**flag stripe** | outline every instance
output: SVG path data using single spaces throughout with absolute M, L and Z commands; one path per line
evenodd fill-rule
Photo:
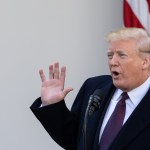
M 139 0 L 127 0 L 128 3 L 132 9 L 134 13 L 137 17 L 138 19 L 146 30 L 148 26 L 148 24 L 149 18 L 148 20 L 149 15 L 149 11 L 148 7 L 149 9 L 148 5 L 147 0 L 141 0 L 143 1 Z
M 143 28 L 142 24 L 140 22 L 136 16 L 135 15 L 130 6 L 127 2 L 128 1 L 124 1 L 124 23 L 125 27 L 138 27 Z
M 136 27 L 145 28 L 149 33 L 150 31 L 150 0 L 124 0 L 124 25 L 127 27 Z
M 150 0 L 147 0 L 148 7 L 149 9 L 149 13 L 150 11 Z

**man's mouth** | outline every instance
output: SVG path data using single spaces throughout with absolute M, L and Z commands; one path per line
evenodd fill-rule
M 112 71 L 112 76 L 114 77 L 118 77 L 119 76 L 119 72 L 115 71 Z

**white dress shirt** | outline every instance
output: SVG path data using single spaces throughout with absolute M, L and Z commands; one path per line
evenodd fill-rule
M 126 100 L 126 111 L 124 120 L 123 124 L 124 124 L 134 110 L 140 102 L 147 92 L 150 86 L 150 76 L 143 84 L 138 87 L 127 93 L 129 97 L 130 98 Z M 121 98 L 121 95 L 123 91 L 119 89 L 117 89 L 114 94 L 107 109 L 103 122 L 101 127 L 100 134 L 99 138 L 101 138 L 102 134 L 107 123 L 109 118 L 110 118 L 111 115 L 114 110 L 116 105 Z

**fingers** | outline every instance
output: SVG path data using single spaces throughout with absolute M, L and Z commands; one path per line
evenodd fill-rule
M 40 77 L 42 82 L 46 81 L 46 78 L 42 69 L 39 70 Z
M 65 81 L 66 71 L 66 67 L 65 66 L 61 67 L 61 73 L 59 67 L 59 63 L 57 62 L 55 63 L 50 65 L 49 68 L 49 79 L 60 79 L 63 84 Z M 42 82 L 46 81 L 46 76 L 44 74 L 43 70 L 41 69 L 40 68 L 39 72 Z
M 53 79 L 53 65 L 50 65 L 49 68 L 49 79 Z
M 50 65 L 49 68 L 49 79 L 54 79 L 52 78 L 56 79 L 59 79 L 60 71 L 59 67 L 59 63 L 58 62 L 54 62 L 56 63 Z
M 59 63 L 57 62 L 55 63 L 54 64 L 54 77 L 55 79 L 59 79 Z
M 60 79 L 63 84 L 65 81 L 66 71 L 66 67 L 64 65 L 61 69 Z

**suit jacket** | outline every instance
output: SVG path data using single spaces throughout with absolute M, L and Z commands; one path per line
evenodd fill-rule
M 82 86 L 76 98 L 70 111 L 66 106 L 64 100 L 55 104 L 54 104 L 39 108 L 41 104 L 41 99 L 39 98 L 32 104 L 31 109 L 37 118 L 39 120 L 46 130 L 55 141 L 66 150 L 83 150 L 83 137 L 82 132 L 83 126 L 83 122 L 90 95 L 97 89 L 101 89 L 103 94 L 101 104 L 99 110 L 93 113 L 93 114 L 89 119 L 87 125 L 87 142 L 89 150 L 98 150 L 99 148 L 98 143 L 99 145 L 99 134 L 103 119 L 111 98 L 113 94 L 116 89 L 112 82 L 112 78 L 108 75 L 103 75 L 105 76 L 100 76 L 87 79 Z M 124 125 L 108 150 L 150 150 L 150 89 L 147 93 L 133 112 Z

